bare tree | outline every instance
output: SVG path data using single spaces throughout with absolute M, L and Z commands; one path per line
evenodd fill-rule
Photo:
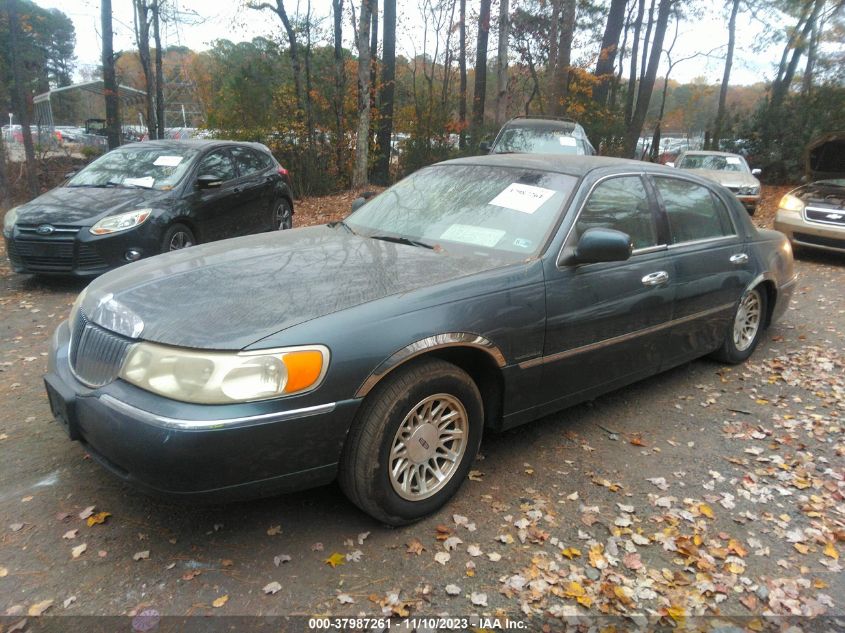
M 460 0 L 459 9 L 459 72 L 460 76 L 459 97 L 459 122 L 460 126 L 459 141 L 459 149 L 463 150 L 466 146 L 467 97 L 467 75 L 466 52 L 466 0 Z
M 256 10 L 263 10 L 267 9 L 275 13 L 281 21 L 288 40 L 297 106 L 300 114 L 304 111 L 304 98 L 302 86 L 301 69 L 301 64 L 299 56 L 299 47 L 295 30 L 288 14 L 283 0 L 275 0 L 275 4 L 264 2 L 256 4 L 250 1 L 247 6 Z M 342 8 L 342 1 L 340 5 Z
M 498 32 L 497 71 L 497 92 L 495 117 L 496 125 L 500 126 L 507 116 L 508 94 L 508 52 L 509 26 L 510 22 L 509 15 L 509 0 L 500 0 Z
M 165 104 L 164 91 L 163 58 L 164 53 L 160 34 L 161 12 L 161 0 L 152 0 L 151 9 L 152 17 L 153 35 L 156 49 L 155 64 L 156 124 L 157 122 L 157 138 L 161 139 L 165 138 Z
M 372 11 L 371 0 L 361 0 L 360 16 L 358 20 L 356 37 L 358 52 L 358 111 L 359 119 L 357 129 L 354 167 L 353 171 L 352 186 L 358 188 L 366 186 L 368 182 L 368 159 L 371 106 L 370 95 L 370 31 Z M 353 4 L 353 21 L 355 21 Z
M 476 54 L 475 76 L 471 127 L 472 143 L 475 147 L 480 143 L 483 132 L 487 81 L 487 56 L 491 11 L 491 0 L 480 0 L 480 11 L 479 15 Z
M 645 5 L 645 0 L 638 0 L 638 6 L 637 15 L 634 21 L 634 33 L 631 53 L 630 66 L 626 98 L 624 110 L 624 118 L 626 125 L 630 125 L 636 93 L 638 58 L 638 52 L 640 45 L 640 34 L 644 15 Z
M 146 123 L 149 139 L 157 139 L 157 117 L 154 102 L 154 89 L 155 84 L 152 66 L 150 44 L 151 11 L 147 0 L 133 0 L 135 37 L 140 62 L 144 76 L 145 88 Z
M 572 46 L 575 30 L 577 4 L 576 0 L 563 0 L 561 7 L 561 23 L 559 37 L 557 62 L 554 70 L 553 87 L 551 91 L 551 104 L 552 112 L 556 115 L 566 114 L 567 106 L 566 100 L 568 95 Z
M 20 124 L 25 153 L 27 182 L 30 195 L 34 197 L 38 195 L 38 187 L 35 157 L 30 125 L 28 89 L 25 87 L 22 75 L 22 62 L 21 58 L 22 30 L 19 17 L 17 0 L 7 0 L 7 6 L 9 26 L 9 43 L 13 80 L 13 100 Z
M 343 0 L 332 0 L 333 10 L 333 40 L 334 62 L 334 101 L 333 105 L 335 118 L 336 134 L 335 142 L 337 167 L 339 172 L 343 172 L 344 142 L 344 113 L 345 73 L 343 56 L 342 33 Z
M 383 11 L 383 45 L 381 82 L 379 98 L 380 114 L 378 137 L 379 156 L 375 168 L 375 174 L 380 184 L 387 184 L 389 180 L 389 173 L 394 107 L 396 58 L 395 54 L 396 40 L 396 0 L 385 0 Z
M 625 22 L 625 11 L 627 0 L 611 0 L 610 8 L 594 74 L 598 81 L 593 87 L 592 96 L 594 101 L 601 106 L 606 104 L 611 81 L 614 73 L 616 56 L 619 45 L 620 36 Z
M 109 150 L 114 149 L 120 145 L 120 138 L 119 97 L 115 71 L 115 61 L 113 49 L 112 13 L 111 0 L 101 0 L 102 57 L 103 75 L 103 86 L 106 114 L 106 130 Z
M 736 30 L 736 20 L 740 4 L 740 0 L 730 0 L 731 4 L 731 11 L 728 26 L 728 44 L 722 81 L 720 88 L 718 106 L 711 143 L 711 148 L 718 150 L 721 138 L 726 108 L 726 100 L 732 67 L 735 44 Z

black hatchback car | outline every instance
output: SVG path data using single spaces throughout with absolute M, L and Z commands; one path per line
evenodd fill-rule
M 266 231 L 291 228 L 293 211 L 292 193 L 288 173 L 262 144 L 224 141 L 160 141 L 134 143 L 109 152 L 71 177 L 64 184 L 5 214 L 3 232 L 8 256 L 14 272 L 92 276 L 145 257 L 206 242 Z

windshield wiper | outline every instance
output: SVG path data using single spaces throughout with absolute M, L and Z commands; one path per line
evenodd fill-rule
M 334 228 L 340 226 L 344 228 L 353 235 L 358 235 L 344 220 L 340 220 L 329 224 L 330 227 Z
M 370 235 L 369 238 L 374 239 L 381 240 L 401 244 L 435 250 L 435 246 L 427 243 L 400 236 L 378 235 Z

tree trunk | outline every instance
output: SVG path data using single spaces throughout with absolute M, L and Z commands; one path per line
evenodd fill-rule
M 611 81 L 614 75 L 616 54 L 619 46 L 620 37 L 625 21 L 625 11 L 627 0 L 611 0 L 610 8 L 598 58 L 594 74 L 598 82 L 593 86 L 592 98 L 600 106 L 606 105 Z
M 138 48 L 138 54 L 144 76 L 145 88 L 146 124 L 148 132 L 148 138 L 152 140 L 157 137 L 156 114 L 154 103 L 154 77 L 151 62 L 150 39 L 150 7 L 146 0 L 134 0 L 134 21 L 136 41 Z
M 624 26 L 621 45 L 619 50 L 618 65 L 615 76 L 612 80 L 609 98 L 609 105 L 610 109 L 615 109 L 620 85 L 625 65 L 625 60 L 624 56 L 627 49 L 628 38 L 630 29 L 633 10 L 636 5 L 632 3 L 627 13 Z
M 11 206 L 10 191 L 8 184 L 7 166 L 4 135 L 0 131 L 0 207 L 7 209 Z
M 664 39 L 671 7 L 675 0 L 660 0 L 657 18 L 654 28 L 652 47 L 649 57 L 645 75 L 640 82 L 636 104 L 631 121 L 626 131 L 626 139 L 625 150 L 627 156 L 633 157 L 643 126 L 646 116 L 658 69 Z
M 796 42 L 791 59 L 787 67 L 780 83 L 776 86 L 777 90 L 773 86 L 771 107 L 773 112 L 778 111 L 788 93 L 800 59 L 807 47 L 807 43 L 813 28 L 818 19 L 821 10 L 826 0 L 815 0 L 810 17 L 805 23 L 800 36 Z
M 629 75 L 624 113 L 624 119 L 626 126 L 630 124 L 634 106 L 637 82 L 638 54 L 640 43 L 640 35 L 645 7 L 645 0 L 639 0 L 637 17 L 634 23 L 634 34 L 631 55 Z
M 379 153 L 374 172 L 376 183 L 384 185 L 388 184 L 390 177 L 390 162 L 393 125 L 395 82 L 396 10 L 396 0 L 385 0 L 383 11 L 383 45 L 381 82 L 379 98 L 380 114 L 377 143 L 379 149 Z
M 648 17 L 648 21 L 646 25 L 646 31 L 644 37 L 642 48 L 642 55 L 639 79 L 642 81 L 645 76 L 647 68 L 647 61 L 649 60 L 649 56 L 647 55 L 652 29 L 654 25 L 654 11 L 656 4 L 656 0 L 651 0 Z
M 115 62 L 113 49 L 112 13 L 111 0 L 101 0 L 102 57 L 103 73 L 103 86 L 106 114 L 106 130 L 109 150 L 114 149 L 120 145 L 119 95 L 115 72 Z
M 486 95 L 487 63 L 488 35 L 489 37 L 491 0 L 480 0 L 480 10 L 478 28 L 474 87 L 471 129 L 472 143 L 476 148 L 482 139 L 484 124 L 484 116 Z
M 285 30 L 288 41 L 291 60 L 291 65 L 294 82 L 294 86 L 297 103 L 298 115 L 301 117 L 304 110 L 304 99 L 302 86 L 301 69 L 301 65 L 299 57 L 299 48 L 294 27 L 292 25 L 284 4 L 284 0 L 276 0 L 274 5 L 267 3 L 263 3 L 249 6 L 257 10 L 270 9 L 279 17 Z M 338 22 L 337 12 L 335 12 L 335 36 L 338 32 Z M 342 0 L 336 4 L 342 7 Z M 335 5 L 335 0 L 333 0 L 333 8 Z
M 553 73 L 557 65 L 559 32 L 560 28 L 561 12 L 561 8 L 562 0 L 552 0 L 552 14 L 549 32 L 549 51 L 547 69 Z
M 508 93 L 508 57 L 509 19 L 509 0 L 500 0 L 500 6 L 498 32 L 497 73 L 497 94 L 495 119 L 497 127 L 501 125 L 507 117 Z
M 156 50 L 155 63 L 155 82 L 156 120 L 158 132 L 157 138 L 161 139 L 165 139 L 165 129 L 166 125 L 165 114 L 164 81 L 163 70 L 163 58 L 164 52 L 162 46 L 160 34 L 161 10 L 161 0 L 152 0 L 151 6 L 153 22 L 153 33 Z
M 368 160 L 370 116 L 370 50 L 371 0 L 362 0 L 357 35 L 358 59 L 358 106 L 359 122 L 358 120 L 352 187 L 357 188 L 366 186 L 368 182 Z
M 567 112 L 567 100 L 573 38 L 574 38 L 577 5 L 576 0 L 563 0 L 562 7 L 562 15 L 558 47 L 558 56 L 553 81 L 551 110 L 554 115 L 561 116 Z
M 20 124 L 25 154 L 27 183 L 30 195 L 34 197 L 38 195 L 38 187 L 34 147 L 31 134 L 29 110 L 29 90 L 25 87 L 22 72 L 23 63 L 21 56 L 22 31 L 18 11 L 18 0 L 7 0 L 7 6 L 9 26 L 9 45 L 13 79 L 13 100 Z
M 731 13 L 728 26 L 728 45 L 722 81 L 720 89 L 717 113 L 710 143 L 711 149 L 719 150 L 719 148 L 726 108 L 726 101 L 729 85 L 735 45 L 736 19 L 739 8 L 740 0 L 732 0 L 732 4 Z
M 817 15 L 814 21 L 811 29 L 810 40 L 807 56 L 807 61 L 802 82 L 802 94 L 809 95 L 811 91 L 813 82 L 815 65 L 816 63 L 818 46 L 823 25 L 822 24 L 823 19 Z
M 344 117 L 345 73 L 343 56 L 342 35 L 343 0 L 332 0 L 333 9 L 334 35 L 333 39 L 334 49 L 334 93 L 335 137 L 335 157 L 337 165 L 338 175 L 344 174 L 344 154 L 345 140 Z
M 459 149 L 463 150 L 466 146 L 467 106 L 467 75 L 466 52 L 466 0 L 459 0 L 460 13 L 459 38 L 459 73 L 460 77 L 459 98 L 459 123 L 460 127 L 459 138 Z

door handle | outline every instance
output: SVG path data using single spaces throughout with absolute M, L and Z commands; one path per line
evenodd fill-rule
M 656 271 L 658 272 L 651 273 L 643 277 L 641 281 L 646 286 L 657 286 L 666 283 L 669 279 L 669 274 L 665 271 Z
M 736 254 L 730 257 L 729 261 L 734 264 L 739 265 L 747 263 L 749 259 L 748 255 L 744 253 Z
M 233 193 L 240 193 L 242 190 L 242 188 L 237 186 L 233 188 Z

